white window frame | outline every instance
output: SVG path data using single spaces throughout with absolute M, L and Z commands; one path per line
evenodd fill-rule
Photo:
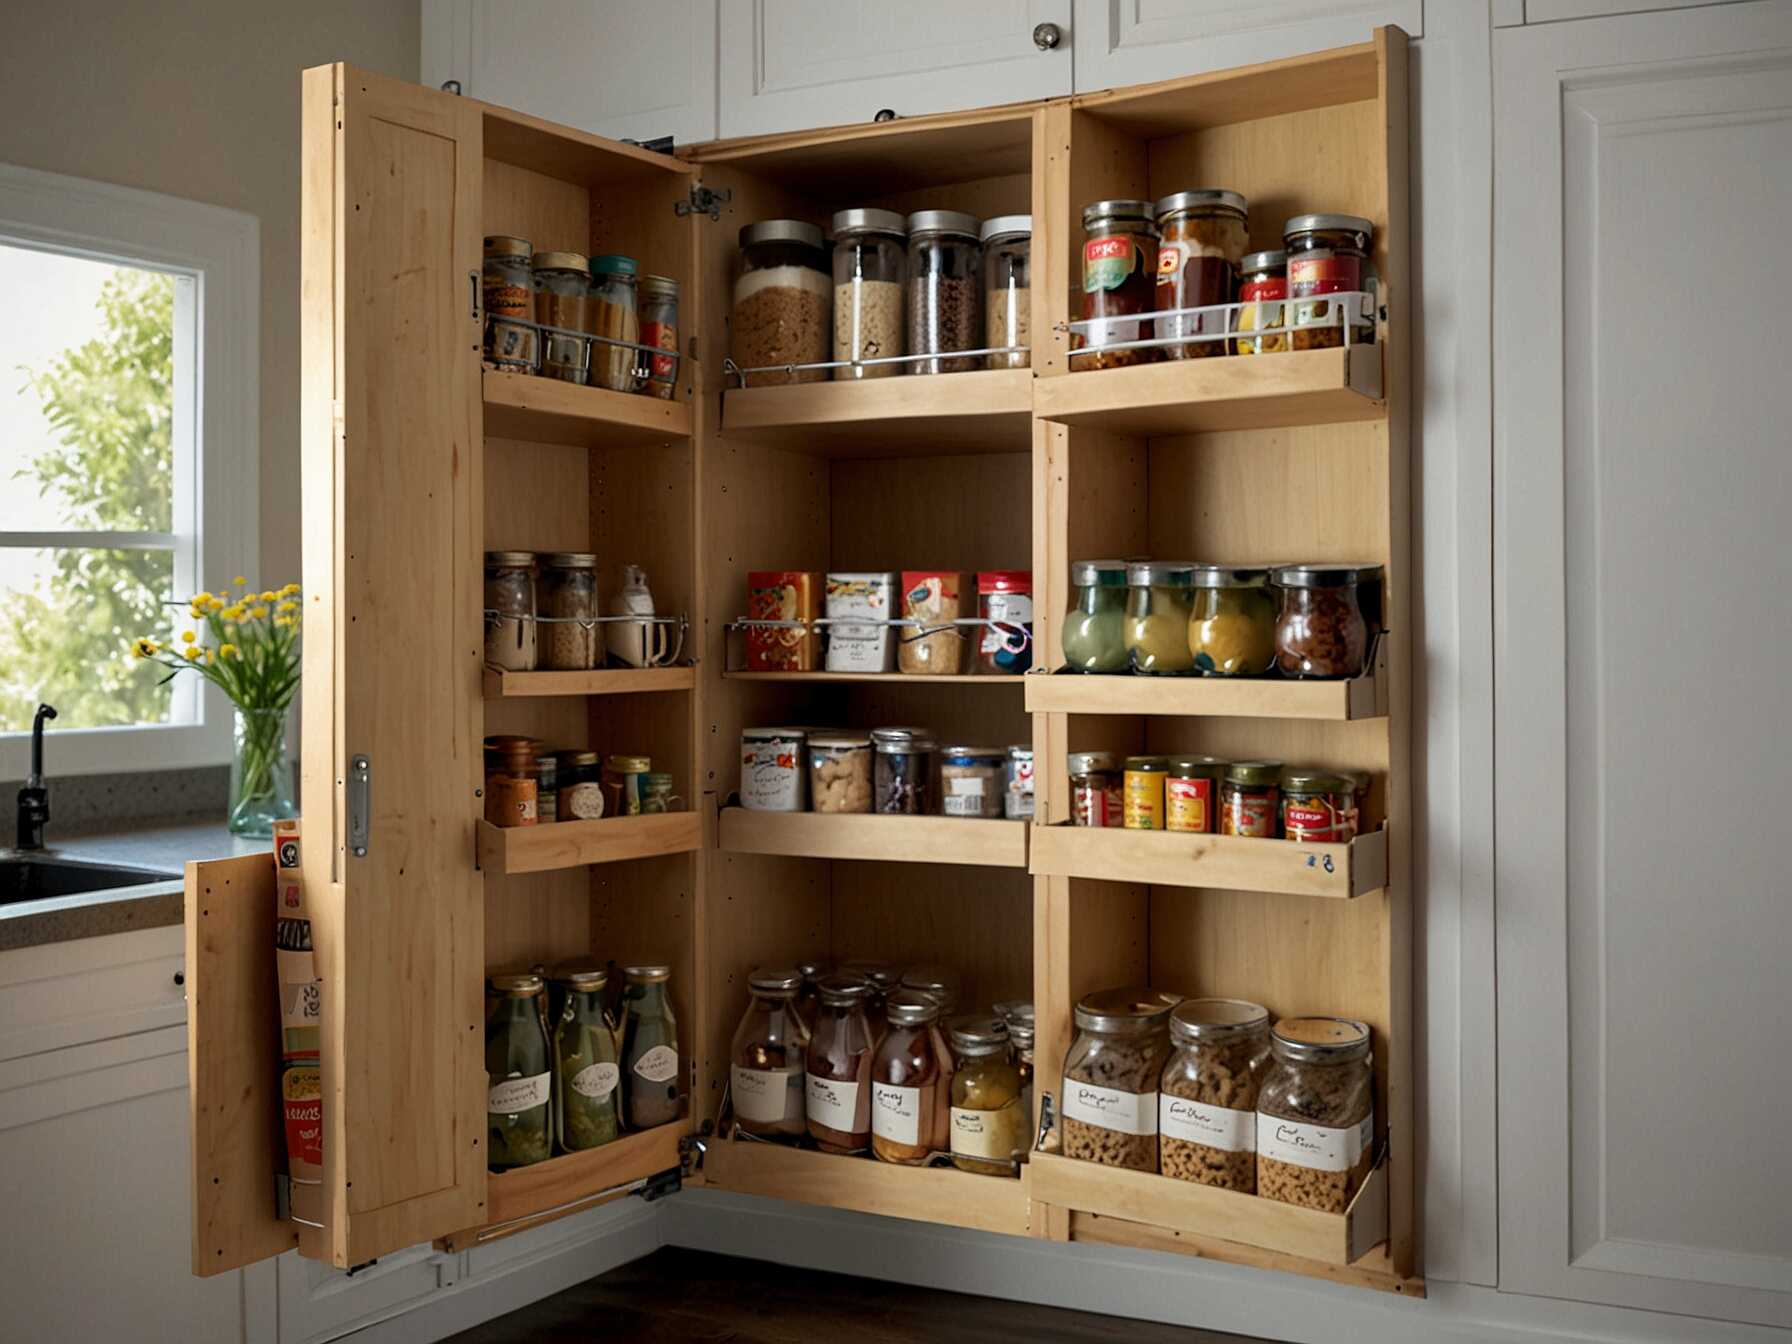
M 174 417 L 176 439 L 189 431 L 197 453 L 177 453 L 172 534 L 84 532 L 0 533 L 7 546 L 152 547 L 175 551 L 175 597 L 228 586 L 238 571 L 261 580 L 259 546 L 259 220 L 250 214 L 150 192 L 0 164 L 0 242 L 170 272 L 176 276 L 176 336 L 192 335 L 185 365 L 177 358 Z M 180 723 L 46 731 L 46 776 L 167 769 L 228 763 L 232 749 L 232 709 L 224 694 L 195 673 L 182 673 L 175 682 Z M 21 779 L 29 770 L 29 731 L 0 733 L 0 779 Z

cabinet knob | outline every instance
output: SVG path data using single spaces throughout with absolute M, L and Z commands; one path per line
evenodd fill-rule
M 441 89 L 446 92 L 456 95 L 460 95 L 463 93 L 462 82 L 456 79 L 449 79 L 442 82 Z
M 1062 30 L 1056 23 L 1044 22 L 1035 26 L 1032 33 L 1032 38 L 1035 45 L 1040 51 L 1049 51 L 1058 47 L 1062 39 Z
M 178 971 L 173 974 L 173 983 L 177 986 L 184 986 L 185 982 L 184 972 Z
M 874 122 L 889 122 L 897 119 L 897 114 L 893 109 L 887 108 L 878 110 L 873 117 Z

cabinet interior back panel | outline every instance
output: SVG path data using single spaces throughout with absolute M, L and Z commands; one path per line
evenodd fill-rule
M 535 251 L 561 250 L 587 252 L 591 206 L 586 187 L 489 158 L 484 160 L 482 215 L 485 233 L 527 237 Z

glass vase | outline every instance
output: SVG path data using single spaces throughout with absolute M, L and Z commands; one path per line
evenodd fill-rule
M 228 829 L 235 836 L 271 838 L 274 820 L 298 816 L 294 800 L 293 776 L 286 743 L 287 710 L 238 708 L 235 713 L 234 746 L 230 781 Z

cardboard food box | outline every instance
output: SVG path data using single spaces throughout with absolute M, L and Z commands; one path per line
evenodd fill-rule
M 749 626 L 747 633 L 747 671 L 815 671 L 819 665 L 820 638 L 812 623 L 819 617 L 818 598 L 823 586 L 819 573 L 792 571 L 753 571 L 748 574 L 748 620 L 802 622 L 800 626 Z

